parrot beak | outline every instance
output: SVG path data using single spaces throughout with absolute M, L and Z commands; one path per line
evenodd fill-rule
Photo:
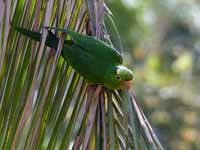
M 128 80 L 130 81 L 123 81 L 123 88 L 126 89 L 130 89 L 131 87 L 131 81 L 133 80 Z

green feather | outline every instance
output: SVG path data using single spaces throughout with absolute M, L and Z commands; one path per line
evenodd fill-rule
M 78 72 L 84 77 L 94 84 L 100 84 L 112 89 L 119 89 L 124 88 L 124 81 L 131 81 L 133 77 L 132 73 L 129 69 L 122 65 L 122 57 L 115 49 L 111 47 L 107 44 L 93 37 L 84 35 L 71 31 L 67 31 L 71 38 L 70 40 L 65 40 L 61 54 L 64 59 Z M 41 33 L 32 31 L 26 29 L 20 28 L 16 28 L 17 31 L 37 41 L 41 41 Z M 59 39 L 55 36 L 51 34 L 48 34 L 45 45 L 57 49 Z

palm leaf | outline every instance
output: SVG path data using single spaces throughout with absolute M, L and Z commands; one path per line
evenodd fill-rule
M 137 104 L 133 92 L 124 90 L 125 91 L 110 90 L 100 86 L 90 85 L 60 57 L 61 50 L 63 45 L 64 39 L 69 37 L 65 34 L 56 33 L 60 38 L 58 47 L 56 51 L 50 48 L 45 47 L 45 41 L 48 33 L 47 29 L 43 29 L 42 39 L 39 44 L 15 32 L 14 27 L 21 26 L 34 30 L 42 30 L 42 26 L 54 26 L 62 28 L 66 28 L 87 34 L 91 31 L 92 35 L 105 41 L 112 44 L 109 34 L 106 24 L 102 17 L 107 15 L 114 30 L 117 36 L 119 35 L 117 29 L 107 8 L 103 1 L 89 0 L 84 1 L 80 0 L 75 1 L 69 0 L 66 1 L 62 0 L 36 1 L 26 0 L 10 0 L 6 1 L 0 0 L 0 85 L 0 149 L 64 149 L 68 148 L 83 149 L 163 149 L 140 108 Z

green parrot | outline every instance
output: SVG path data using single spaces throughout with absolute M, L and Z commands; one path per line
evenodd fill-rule
M 90 82 L 94 84 L 102 85 L 108 88 L 113 89 L 129 89 L 131 85 L 131 81 L 133 78 L 133 74 L 131 70 L 121 64 L 123 60 L 119 52 L 104 42 L 95 38 L 91 36 L 83 35 L 79 33 L 68 30 L 55 28 L 51 27 L 46 28 L 52 29 L 59 30 L 66 33 L 70 36 L 70 40 L 65 40 L 62 51 L 61 50 L 61 55 L 67 63 L 73 67 L 76 71 Z M 41 41 L 41 33 L 32 31 L 22 28 L 16 28 L 17 31 L 37 41 Z M 54 35 L 50 32 L 47 37 L 45 45 L 57 49 L 59 39 Z

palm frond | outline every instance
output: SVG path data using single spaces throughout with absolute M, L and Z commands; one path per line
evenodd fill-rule
M 84 1 L 60 0 L 39 1 L 23 0 L 10 0 L 6 1 L 0 0 L 0 99 L 0 149 L 63 149 L 67 148 L 82 149 L 163 149 L 141 109 L 137 104 L 133 93 L 129 91 L 124 91 L 110 90 L 100 86 L 90 85 L 60 57 L 61 50 L 63 45 L 64 39 L 69 37 L 65 34 L 60 34 L 56 33 L 60 38 L 58 47 L 56 51 L 51 48 L 45 47 L 45 42 L 48 32 L 43 26 L 53 26 L 71 29 L 80 32 L 87 33 L 91 31 L 93 35 L 112 44 L 110 38 L 106 39 L 104 35 L 109 35 L 103 17 L 108 12 L 103 0 L 88 0 Z M 22 26 L 34 30 L 43 30 L 41 42 L 38 43 L 20 35 L 13 29 L 17 26 Z M 110 15 L 109 18 L 117 35 L 119 34 Z

